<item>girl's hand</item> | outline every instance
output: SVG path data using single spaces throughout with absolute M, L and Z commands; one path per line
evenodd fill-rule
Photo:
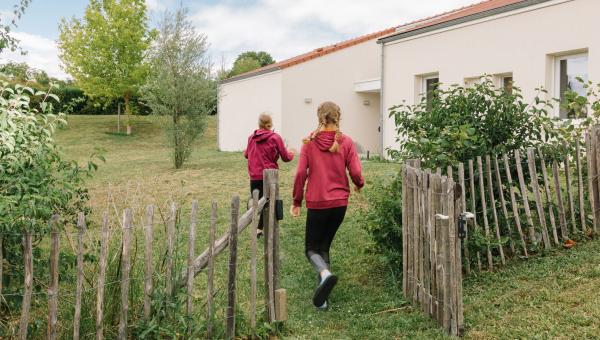
M 293 217 L 298 217 L 300 214 L 300 207 L 294 206 L 292 205 L 290 208 L 290 215 Z
M 354 186 L 354 190 L 356 193 L 360 193 L 362 189 L 357 186 Z

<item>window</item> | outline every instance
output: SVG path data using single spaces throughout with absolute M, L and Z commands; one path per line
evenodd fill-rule
M 466 88 L 471 88 L 478 84 L 482 83 L 482 82 L 484 79 L 484 77 L 473 77 L 471 78 L 465 78 L 464 80 L 464 84 Z
M 430 109 L 435 95 L 436 90 L 439 88 L 439 75 L 432 75 L 430 76 L 426 76 L 422 78 L 422 87 L 421 91 L 422 95 L 426 97 L 427 108 Z
M 501 84 L 502 88 L 506 93 L 511 94 L 513 93 L 513 76 L 511 75 L 505 75 L 500 77 L 501 81 Z
M 568 92 L 573 92 L 579 94 L 577 95 L 585 96 L 587 91 L 584 87 L 584 83 L 579 80 L 588 81 L 588 56 L 586 52 L 585 54 L 581 54 L 558 57 L 556 58 L 555 67 L 555 93 L 556 97 L 560 98 L 561 105 L 559 110 L 560 118 L 583 118 L 577 116 L 578 112 L 572 112 L 566 108 L 564 108 L 562 104 L 566 102 Z

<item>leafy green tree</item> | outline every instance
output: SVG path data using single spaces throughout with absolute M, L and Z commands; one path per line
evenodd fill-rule
M 229 77 L 232 77 L 241 74 L 275 63 L 275 61 L 268 52 L 261 51 L 259 52 L 249 51 L 240 54 L 236 59 L 233 66 L 231 71 L 229 73 Z
M 60 27 L 59 47 L 61 52 L 60 57 L 64 64 L 66 72 L 73 76 L 79 86 L 91 97 L 117 98 L 123 97 L 125 105 L 125 114 L 131 115 L 130 98 L 137 93 L 139 87 L 144 81 L 148 69 L 143 62 L 145 54 L 151 43 L 152 34 L 147 25 L 146 5 L 144 0 L 91 0 L 82 20 L 74 18 L 70 21 L 62 20 Z
M 18 40 L 11 36 L 11 27 L 16 27 L 16 23 L 21 17 L 24 14 L 25 10 L 30 4 L 32 0 L 21 0 L 14 6 L 13 13 L 13 18 L 10 23 L 3 23 L 0 17 L 0 54 L 5 48 L 9 48 L 12 51 L 16 51 L 18 48 Z
M 187 18 L 187 10 L 181 8 L 175 13 L 166 12 L 159 25 L 159 30 L 157 38 L 150 52 L 150 71 L 148 80 L 142 91 L 142 95 L 148 105 L 155 114 L 170 117 L 171 124 L 165 126 L 169 139 L 174 149 L 174 168 L 180 168 L 191 153 L 193 143 L 202 133 L 204 129 L 206 116 L 214 110 L 216 103 L 216 88 L 215 83 L 211 77 L 211 66 L 207 53 L 207 47 L 206 36 L 195 31 L 193 25 Z

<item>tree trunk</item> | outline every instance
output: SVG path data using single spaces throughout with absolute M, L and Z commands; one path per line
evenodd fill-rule
M 125 93 L 124 97 L 125 107 L 125 113 L 127 117 L 127 135 L 130 135 L 132 131 L 131 130 L 130 120 L 131 115 L 130 106 L 129 99 L 130 101 L 130 95 L 129 93 Z
M 174 153 L 174 164 L 176 169 L 182 168 L 181 167 L 183 162 L 182 159 L 182 155 L 180 139 L 179 130 L 179 119 L 178 114 L 176 111 L 173 116 L 173 131 Z

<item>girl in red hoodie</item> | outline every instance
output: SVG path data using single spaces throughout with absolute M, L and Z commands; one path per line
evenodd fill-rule
M 299 216 L 302 199 L 306 199 L 307 215 L 305 237 L 305 253 L 309 261 L 319 274 L 319 283 L 313 295 L 313 304 L 320 309 L 326 309 L 328 296 L 337 282 L 337 277 L 330 272 L 330 261 L 329 250 L 336 233 L 344 218 L 350 193 L 347 169 L 357 192 L 365 185 L 361 172 L 361 164 L 356 151 L 355 146 L 351 138 L 341 133 L 339 128 L 340 116 L 340 108 L 333 102 L 324 102 L 318 108 L 318 128 L 305 140 L 301 151 L 294 183 L 293 196 L 293 204 L 291 208 L 291 215 L 295 217 Z M 308 181 L 305 193 L 303 188 Z
M 263 171 L 266 169 L 278 169 L 278 163 L 279 156 L 285 162 L 289 162 L 294 159 L 294 150 L 287 150 L 280 135 L 272 131 L 272 119 L 269 114 L 264 113 L 259 116 L 258 123 L 259 129 L 255 130 L 248 138 L 247 148 L 243 154 L 248 161 L 248 169 L 250 180 L 250 187 L 251 195 L 254 190 L 259 190 L 259 198 L 263 197 Z M 258 236 L 262 234 L 263 225 L 262 214 L 258 226 Z

